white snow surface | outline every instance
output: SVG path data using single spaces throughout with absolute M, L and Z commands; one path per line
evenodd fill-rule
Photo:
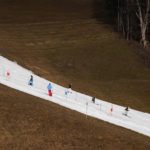
M 145 135 L 150 137 L 150 114 L 142 112 L 129 108 L 128 116 L 123 115 L 125 107 L 110 103 L 96 98 L 95 103 L 92 102 L 92 97 L 75 91 L 73 90 L 66 95 L 65 96 L 65 91 L 69 90 L 68 89 L 64 87 L 58 85 L 52 82 L 38 76 L 33 73 L 33 72 L 22 67 L 15 62 L 13 62 L 1 56 L 0 57 L 0 83 L 7 86 L 15 89 L 29 94 L 52 102 L 58 104 L 62 106 L 79 112 L 85 114 L 86 117 L 90 116 L 117 125 L 134 131 Z M 53 87 L 52 91 L 53 95 L 52 97 L 48 95 L 47 88 L 48 83 L 51 83 Z M 29 86 L 28 83 L 29 80 L 31 75 L 33 75 L 33 86 Z M 111 112 L 111 108 L 113 108 L 113 111 Z

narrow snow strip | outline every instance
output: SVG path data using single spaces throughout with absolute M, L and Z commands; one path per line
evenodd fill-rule
M 65 92 L 67 89 L 56 84 L 51 82 L 53 87 L 53 95 L 52 97 L 48 96 L 47 91 L 47 86 L 50 81 L 44 80 L 46 79 L 41 78 L 34 74 L 30 71 L 20 66 L 16 63 L 12 62 L 1 56 L 0 57 L 0 83 L 7 86 L 26 93 L 52 102 L 60 105 L 67 108 L 77 111 L 86 115 L 86 117 L 89 116 L 103 120 L 116 125 L 119 126 L 132 130 L 150 137 L 150 114 L 148 113 L 144 113 L 136 110 L 130 109 L 128 116 L 124 116 L 123 114 L 124 110 L 124 107 L 106 102 L 102 100 L 96 99 L 95 103 L 91 102 L 91 97 L 72 90 L 71 93 L 65 94 Z M 31 74 L 33 75 L 34 79 L 34 85 L 29 87 L 28 83 Z M 111 112 L 110 110 L 113 106 L 113 111 Z

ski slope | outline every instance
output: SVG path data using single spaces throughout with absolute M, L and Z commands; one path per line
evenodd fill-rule
M 95 103 L 92 102 L 92 97 L 89 96 L 75 91 L 71 89 L 71 92 L 66 95 L 65 93 L 68 89 L 51 82 L 36 75 L 32 72 L 22 67 L 15 62 L 13 62 L 1 56 L 0 57 L 0 83 L 7 86 L 15 89 L 32 95 L 52 102 L 60 105 L 67 108 L 77 111 L 86 115 L 86 117 L 91 116 L 108 122 L 137 132 L 145 135 L 150 137 L 150 114 L 131 109 L 129 109 L 128 116 L 123 115 L 125 107 L 109 103 L 105 101 L 98 99 L 95 100 Z M 48 96 L 47 88 L 48 82 L 52 83 L 53 89 L 52 88 L 53 95 L 52 97 Z M 29 79 L 32 74 L 34 79 L 33 86 L 29 86 L 28 83 Z M 109 110 L 113 109 L 113 111 Z

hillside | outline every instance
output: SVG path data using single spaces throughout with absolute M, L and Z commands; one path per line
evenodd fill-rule
M 130 43 L 121 38 L 120 35 L 116 34 L 111 27 L 93 18 L 94 8 L 92 1 L 89 0 L 88 3 L 82 0 L 82 4 L 79 0 L 55 0 L 55 3 L 51 0 L 0 0 L 0 54 L 19 63 L 37 74 L 54 82 L 67 87 L 68 83 L 72 83 L 73 89 L 117 104 L 126 106 L 150 113 L 150 96 L 149 92 L 150 86 L 150 70 L 146 63 L 138 54 L 140 47 L 135 43 Z M 86 120 L 84 115 L 62 108 L 58 106 L 31 96 L 7 88 L 0 85 L 0 138 L 0 149 L 20 150 L 29 148 L 35 150 L 46 149 L 107 149 L 134 149 L 139 150 L 143 149 L 147 150 L 150 146 L 149 138 L 127 130 L 109 124 L 95 119 L 90 118 Z
M 64 5 L 59 5 L 59 0 L 54 3 L 45 0 L 41 2 L 37 1 L 35 6 L 34 1 L 28 1 L 24 3 L 21 3 L 17 1 L 12 1 L 13 4 L 9 3 L 2 3 L 0 11 L 0 18 L 1 22 L 0 27 L 0 53 L 5 56 L 13 60 L 17 60 L 17 62 L 24 65 L 44 77 L 65 86 L 69 83 L 73 83 L 73 87 L 77 90 L 118 104 L 125 105 L 144 111 L 150 112 L 149 92 L 150 86 L 150 71 L 142 59 L 137 53 L 138 47 L 121 39 L 110 27 L 97 21 L 91 17 L 93 13 L 93 7 L 90 3 L 78 4 L 78 3 L 71 5 L 66 0 Z
M 14 90 L 5 87 L 0 85 L 0 133 L 0 150 L 23 150 L 27 149 L 34 150 L 54 150 L 58 149 L 65 150 L 77 150 L 75 149 L 83 150 L 87 149 L 92 150 L 98 149 L 107 150 L 118 149 L 127 150 L 125 149 L 147 150 L 150 146 L 150 139 L 147 137 L 141 135 L 119 127 L 88 117 L 88 119 L 86 119 L 85 115 L 66 109 L 52 103 L 48 103 L 48 102 Z

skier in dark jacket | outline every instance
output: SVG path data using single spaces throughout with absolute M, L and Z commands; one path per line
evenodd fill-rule
M 68 88 L 71 89 L 72 87 L 71 83 L 70 85 L 69 83 Z
M 129 107 L 127 106 L 124 111 L 124 115 L 127 116 L 128 115 Z
M 31 74 L 30 79 L 28 84 L 31 86 L 33 86 L 33 76 Z
M 71 84 L 68 84 L 68 88 L 65 90 L 65 94 L 67 97 L 67 95 L 72 93 L 72 88 L 71 90 L 72 86 Z
M 95 103 L 95 97 L 92 97 L 92 102 Z

